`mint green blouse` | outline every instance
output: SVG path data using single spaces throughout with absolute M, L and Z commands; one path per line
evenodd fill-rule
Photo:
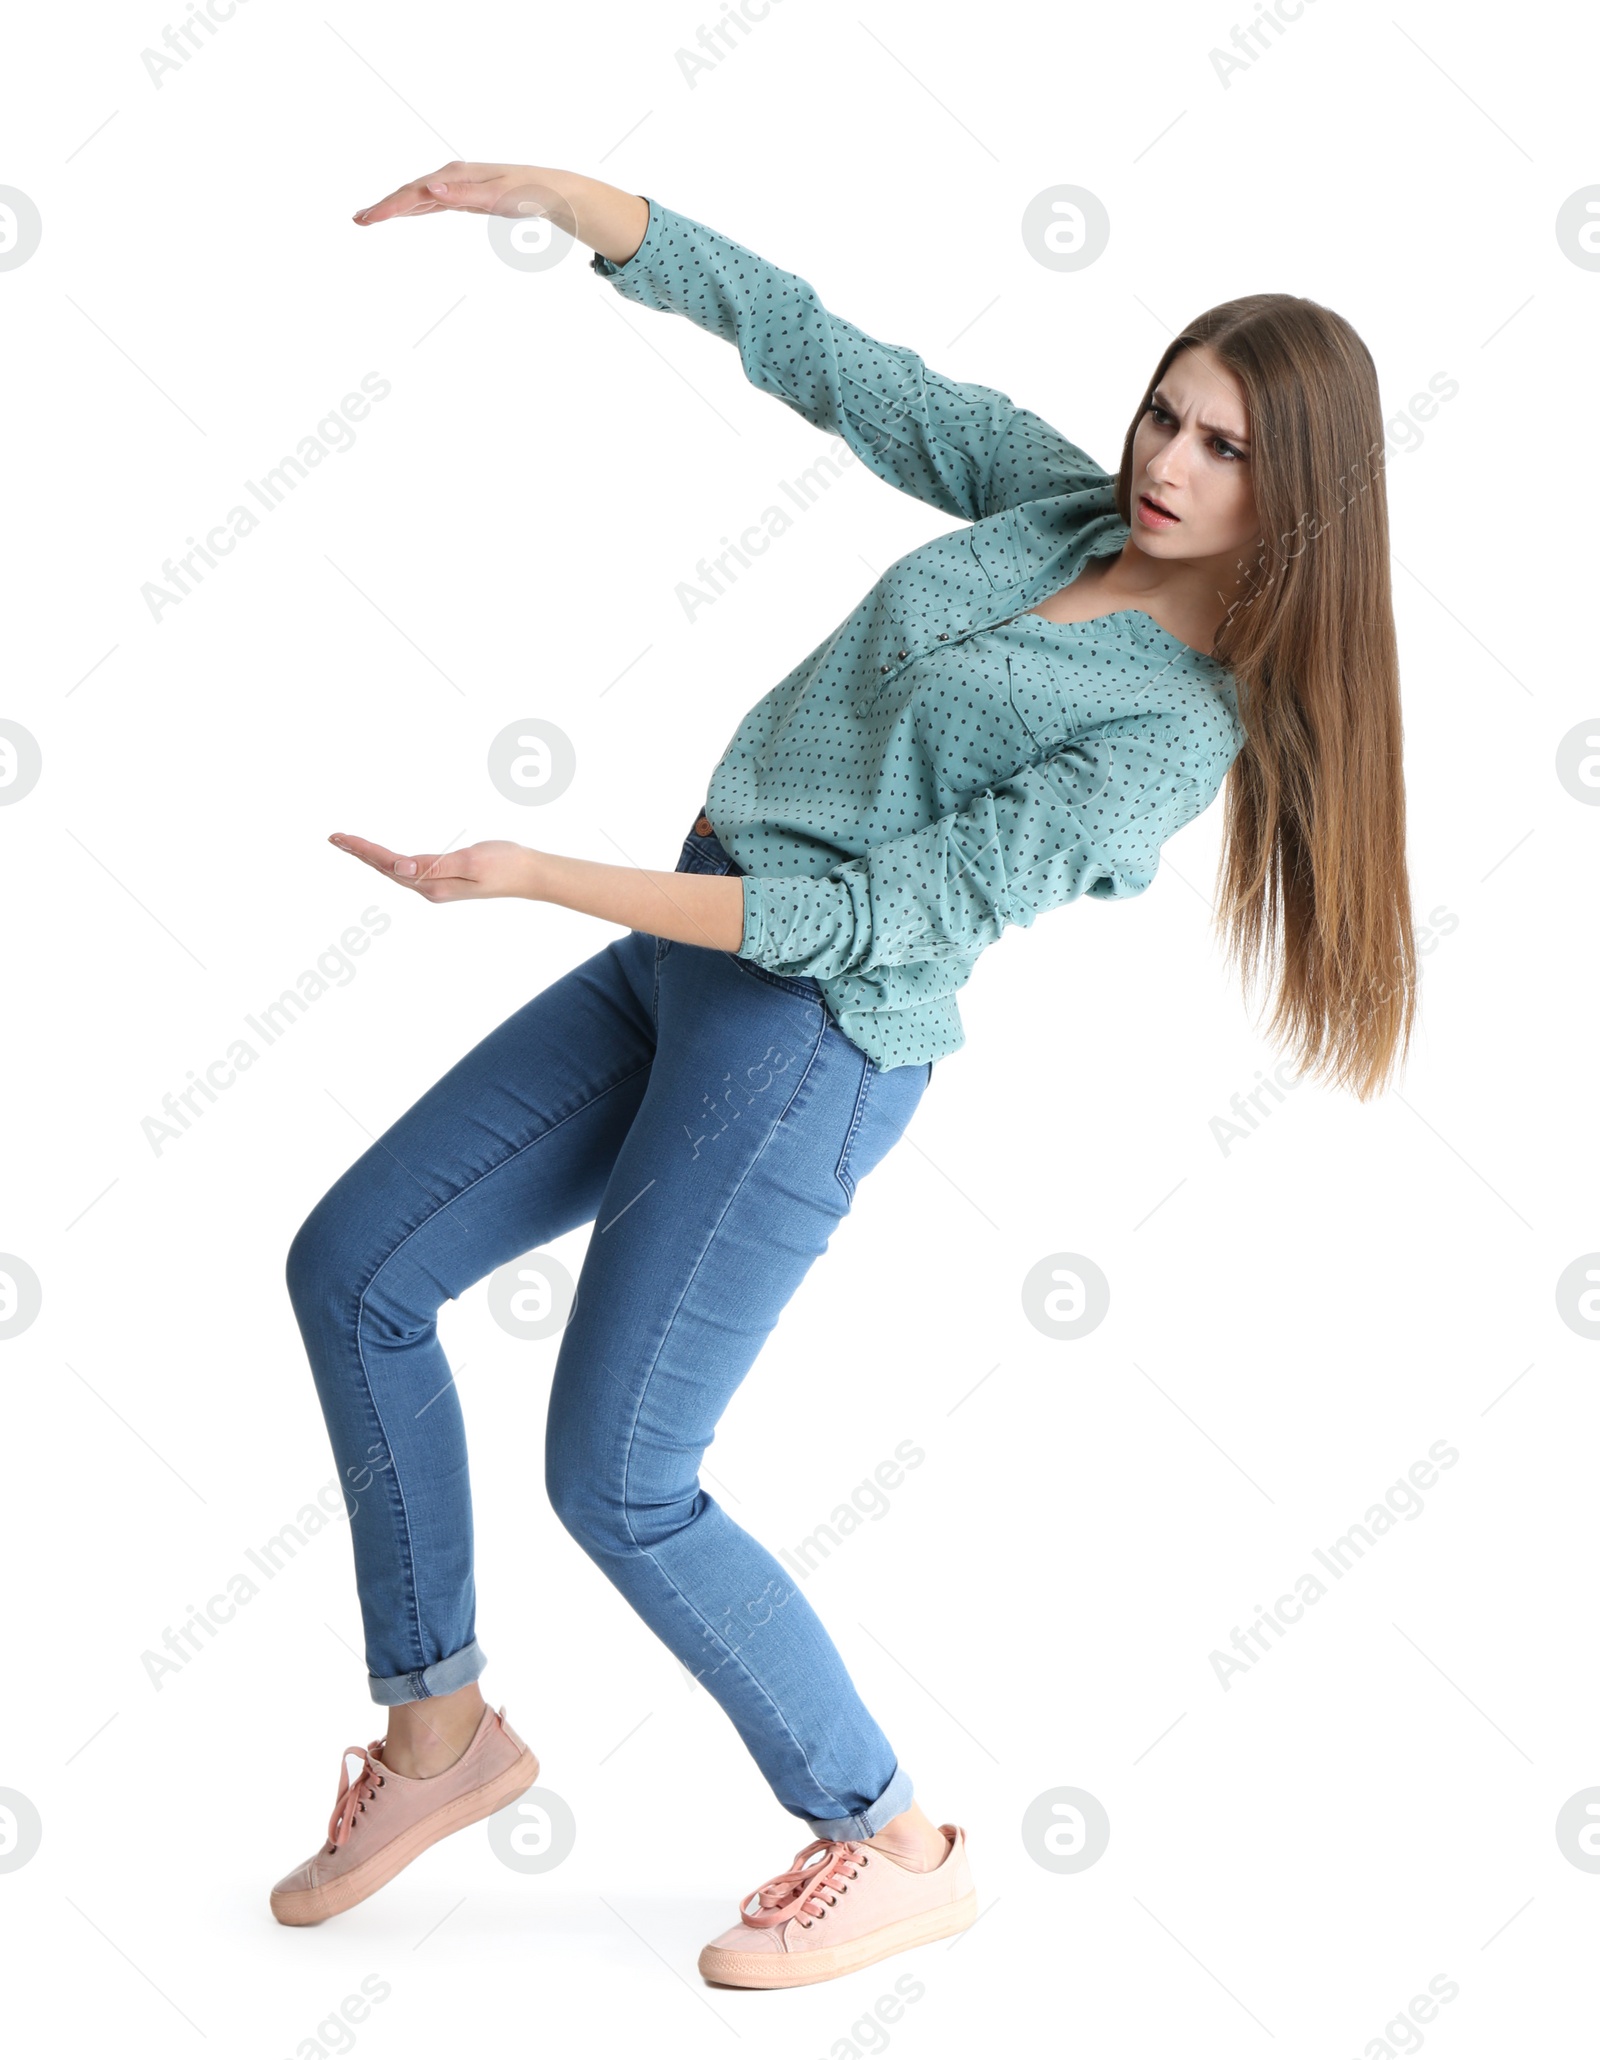
M 710 776 L 705 807 L 719 840 L 744 871 L 741 956 L 782 975 L 813 975 L 842 1031 L 884 1069 L 937 1060 L 965 1044 L 956 998 L 982 951 L 1003 933 L 1077 897 L 1126 898 L 1150 886 L 1163 842 L 1210 804 L 1245 738 L 1231 674 L 1135 609 L 1064 625 L 1027 612 L 1097 557 L 1119 553 L 1129 533 L 1115 508 L 1115 478 L 1038 416 L 993 389 L 934 373 L 911 348 L 879 342 L 825 308 L 808 282 L 652 199 L 641 246 L 622 266 L 595 253 L 590 266 L 638 305 L 679 314 L 737 346 L 748 379 L 842 441 L 878 477 L 964 523 L 896 560 L 846 618 L 748 713 Z

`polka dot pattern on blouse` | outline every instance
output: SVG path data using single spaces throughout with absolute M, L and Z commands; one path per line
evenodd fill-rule
M 595 253 L 591 267 L 639 305 L 679 314 L 737 346 L 747 377 L 835 438 L 816 466 L 841 472 L 853 462 L 968 525 L 921 545 L 890 566 L 849 616 L 753 707 L 731 739 L 709 782 L 705 807 L 719 840 L 745 872 L 741 955 L 781 975 L 813 975 L 842 1031 L 882 1068 L 926 1063 L 964 1045 L 956 996 L 980 955 L 1004 930 L 1077 898 L 1122 899 L 1150 886 L 1164 841 L 1210 805 L 1245 737 L 1229 672 L 1133 608 L 1068 625 L 1029 612 L 1097 556 L 1118 554 L 1127 538 L 1110 475 L 1041 418 L 990 388 L 937 375 L 910 348 L 882 343 L 825 309 L 809 283 L 653 199 L 642 245 L 622 266 Z

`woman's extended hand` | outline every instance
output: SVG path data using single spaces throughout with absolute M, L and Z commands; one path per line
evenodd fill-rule
M 544 217 L 575 239 L 621 265 L 639 248 L 649 226 L 648 200 L 599 180 L 556 168 L 455 161 L 408 183 L 353 215 L 354 222 L 363 228 L 392 219 L 450 210 L 522 219 Z
M 457 210 L 493 214 L 516 214 L 522 210 L 510 197 L 541 181 L 539 171 L 531 167 L 454 161 L 427 176 L 407 183 L 378 202 L 355 213 L 352 219 L 363 227 L 396 216 Z
M 368 840 L 334 832 L 328 841 L 431 901 L 513 896 L 553 904 L 669 939 L 734 952 L 742 941 L 744 922 L 743 880 L 739 877 L 649 870 L 571 858 L 504 840 L 490 840 L 447 854 L 400 855 Z
M 487 840 L 448 854 L 401 855 L 366 839 L 334 832 L 328 841 L 433 902 L 524 895 L 528 892 L 529 866 L 535 855 L 528 847 L 505 840 Z

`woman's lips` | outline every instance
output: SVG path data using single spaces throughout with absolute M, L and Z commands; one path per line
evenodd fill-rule
M 1178 522 L 1181 519 L 1162 508 L 1147 495 L 1140 494 L 1138 506 L 1142 520 L 1151 528 L 1165 528 Z

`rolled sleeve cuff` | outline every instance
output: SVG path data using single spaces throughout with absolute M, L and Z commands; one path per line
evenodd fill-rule
M 846 881 L 797 876 L 745 877 L 743 881 L 744 919 L 738 955 L 777 973 L 793 976 L 833 977 L 848 969 L 857 938 L 863 934 L 863 916 Z
M 743 928 L 736 955 L 758 961 L 765 929 L 762 901 L 761 882 L 747 875 L 742 878 L 743 898 Z

